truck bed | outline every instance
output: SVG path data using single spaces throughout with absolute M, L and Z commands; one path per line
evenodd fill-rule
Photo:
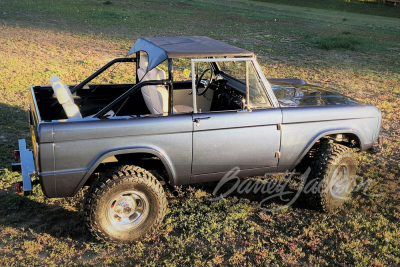
M 80 111 L 83 118 L 94 114 L 100 110 L 130 88 L 134 86 L 133 84 L 127 84 L 125 85 L 90 85 L 88 89 L 79 90 L 77 94 L 73 94 L 74 102 L 80 107 Z M 35 86 L 31 88 L 34 97 L 33 101 L 36 102 L 40 117 L 43 121 L 62 120 L 67 118 L 62 106 L 59 103 L 53 92 L 52 86 Z M 119 112 L 120 115 L 136 115 L 146 113 L 147 109 L 143 100 L 141 97 L 131 97 L 125 104 L 123 108 Z M 75 86 L 68 86 L 71 89 Z

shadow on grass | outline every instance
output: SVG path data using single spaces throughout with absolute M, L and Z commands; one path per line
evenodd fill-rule
M 68 238 L 82 242 L 96 242 L 85 226 L 83 217 L 83 213 L 74 207 L 76 200 L 64 199 L 59 201 L 70 201 L 72 205 L 68 206 L 68 203 L 63 203 L 64 206 L 70 207 L 71 211 L 57 203 L 59 199 L 52 199 L 54 203 L 42 203 L 38 201 L 43 201 L 43 196 L 31 196 L 27 197 L 23 196 L 18 196 L 14 190 L 9 188 L 7 192 L 0 192 L 0 200 L 2 204 L 0 207 L 0 214 L 2 214 L 0 221 L 0 225 L 7 227 L 12 227 L 21 230 L 31 229 L 34 232 L 40 234 L 48 234 L 56 238 Z
M 198 189 L 205 191 L 210 199 L 218 197 L 229 192 L 226 196 L 226 198 L 231 198 L 244 199 L 258 203 L 260 208 L 267 211 L 272 210 L 279 210 L 285 206 L 289 206 L 295 209 L 315 211 L 320 211 L 320 208 L 311 201 L 310 196 L 298 191 L 298 187 L 295 186 L 296 181 L 291 180 L 287 186 L 280 187 L 278 181 L 276 186 L 274 186 L 274 182 L 269 177 L 260 179 L 260 185 L 255 184 L 258 177 L 250 177 L 245 179 L 241 179 L 239 186 L 233 182 L 226 183 L 215 191 L 219 182 L 209 182 L 202 184 L 190 185 Z M 257 190 L 253 189 L 264 184 L 266 185 L 261 189 Z M 246 186 L 248 188 L 252 188 L 251 190 L 245 190 Z M 272 185 L 268 188 L 268 184 Z
M 30 229 L 34 232 L 40 234 L 48 234 L 56 238 L 72 239 L 80 243 L 89 242 L 94 242 L 99 243 L 89 232 L 85 225 L 83 214 L 80 206 L 83 201 L 83 197 L 79 197 L 60 199 L 47 199 L 42 196 L 32 196 L 26 197 L 17 195 L 15 189 L 8 188 L 7 192 L 0 192 L 0 200 L 2 204 L 0 207 L 0 212 L 3 216 L 0 219 L 0 225 L 7 227 L 12 227 L 18 230 L 23 230 Z M 259 203 L 270 195 L 259 192 L 257 193 L 241 194 L 235 191 L 227 197 L 230 199 L 246 199 L 250 201 Z M 210 196 L 219 182 L 210 182 L 205 184 L 197 184 L 190 187 L 203 190 Z M 265 202 L 261 207 L 269 209 L 272 207 L 279 207 L 288 203 L 279 199 L 279 196 Z M 311 206 L 306 206 L 299 196 L 299 199 L 291 206 L 295 209 L 299 209 L 316 210 Z M 232 183 L 228 183 L 221 188 L 220 192 L 224 192 L 234 185 Z M 293 194 L 286 195 L 286 197 L 293 198 L 296 192 L 292 190 Z M 204 200 L 201 205 L 208 205 L 210 201 Z M 188 197 L 182 197 L 181 201 L 185 201 Z M 186 189 L 187 196 L 191 189 Z M 51 203 L 42 202 L 46 201 Z M 193 210 L 192 212 L 198 212 Z
M 31 139 L 25 137 L 29 136 L 29 132 L 28 115 L 27 111 L 23 110 L 19 107 L 0 103 L 0 168 L 11 168 L 11 163 L 13 160 L 13 150 L 18 149 L 18 139 L 21 138 L 26 138 L 29 146 L 31 143 Z

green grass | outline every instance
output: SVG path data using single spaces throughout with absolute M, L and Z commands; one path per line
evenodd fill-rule
M 272 3 L 238 0 L 226 1 L 196 0 L 146 1 L 111 0 L 112 5 L 106 5 L 104 0 L 80 0 L 4 1 L 0 3 L 0 198 L 0 266 L 119 265 L 171 266 L 194 265 L 304 265 L 308 266 L 321 265 L 392 266 L 399 265 L 400 258 L 399 203 L 400 98 L 400 24 L 396 8 L 364 4 L 354 6 L 363 10 L 334 9 L 316 0 L 303 1 L 301 7 L 284 0 Z M 254 51 L 267 77 L 292 77 L 301 78 L 313 84 L 334 88 L 363 102 L 374 104 L 383 111 L 382 135 L 386 137 L 383 152 L 375 154 L 359 153 L 357 157 L 359 164 L 358 176 L 374 180 L 368 191 L 372 194 L 385 193 L 383 197 L 371 198 L 357 192 L 352 200 L 334 214 L 325 214 L 297 205 L 275 213 L 263 212 L 258 205 L 263 195 L 234 195 L 216 202 L 209 202 L 204 198 L 211 195 L 215 183 L 182 187 L 184 199 L 170 198 L 166 217 L 157 235 L 129 247 L 120 248 L 99 243 L 90 236 L 84 226 L 81 210 L 84 191 L 70 199 L 47 199 L 36 185 L 35 196 L 17 197 L 14 183 L 22 178 L 20 174 L 9 172 L 18 138 L 29 138 L 27 115 L 27 98 L 30 85 L 48 84 L 49 77 L 56 74 L 67 84 L 76 84 L 113 58 L 124 56 L 139 36 L 174 36 L 179 35 L 206 35 Z M 131 70 L 122 67 L 110 77 L 99 78 L 100 83 L 132 79 Z M 269 202 L 267 208 L 278 207 L 280 202 Z M 387 11 L 387 16 L 381 16 L 380 8 Z M 320 46 L 330 46 L 330 50 Z
M 350 36 L 331 36 L 333 37 L 328 37 L 318 38 L 315 42 L 318 48 L 328 50 L 338 49 L 353 50 L 353 51 L 357 49 L 362 43 L 360 40 Z
M 388 17 L 400 18 L 400 14 L 398 6 L 394 6 L 390 3 L 387 5 L 383 5 L 378 1 L 339 0 L 322 0 L 318 1 L 312 0 L 304 0 L 300 1 L 294 0 L 256 0 L 256 1 L 286 5 L 306 7 L 308 8 L 325 9 L 335 11 L 347 12 L 351 13 L 362 14 L 374 15 Z

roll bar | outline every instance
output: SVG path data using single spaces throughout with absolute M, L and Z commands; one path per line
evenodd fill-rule
M 99 69 L 83 81 L 72 89 L 71 88 L 71 93 L 74 93 L 95 78 L 105 71 L 107 69 L 116 63 L 123 62 L 137 62 L 137 59 L 135 58 L 118 58 L 109 62 L 105 65 Z
M 171 89 L 172 84 L 172 80 L 156 80 L 152 81 L 144 81 L 137 84 L 132 87 L 109 104 L 93 116 L 93 118 L 98 118 L 102 116 L 115 106 L 126 97 L 129 95 L 134 93 L 138 91 L 141 87 L 149 85 L 168 85 Z

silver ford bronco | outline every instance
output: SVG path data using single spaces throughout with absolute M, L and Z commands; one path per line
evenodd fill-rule
M 299 79 L 266 79 L 253 53 L 210 38 L 197 37 L 159 37 L 138 39 L 125 58 L 118 58 L 108 63 L 79 84 L 74 86 L 63 84 L 58 77 L 51 77 L 50 86 L 32 86 L 29 103 L 29 120 L 33 149 L 27 149 L 23 139 L 19 140 L 19 149 L 13 153 L 22 163 L 13 165 L 13 169 L 21 168 L 23 180 L 17 184 L 23 188 L 24 194 L 30 194 L 34 183 L 39 183 L 46 197 L 72 197 L 85 186 L 90 186 L 84 205 L 85 220 L 92 233 L 100 240 L 117 243 L 128 243 L 138 240 L 154 231 L 163 220 L 168 205 L 162 184 L 171 191 L 178 185 L 220 180 L 233 168 L 240 169 L 239 177 L 279 173 L 289 171 L 308 172 L 309 179 L 317 179 L 321 189 L 313 197 L 314 205 L 327 212 L 340 206 L 349 194 L 356 172 L 354 152 L 369 149 L 378 139 L 382 113 L 374 105 L 367 105 L 333 91 L 310 85 Z M 132 76 L 137 78 L 135 84 L 91 84 L 92 80 L 111 67 L 121 63 L 133 65 Z

